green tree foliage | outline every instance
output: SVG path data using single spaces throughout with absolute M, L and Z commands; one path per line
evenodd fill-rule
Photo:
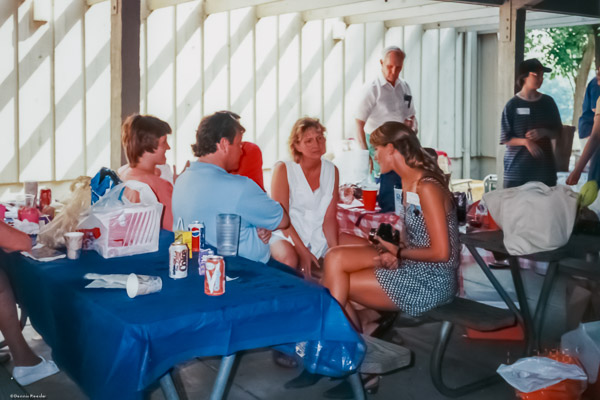
M 525 53 L 533 54 L 542 54 L 539 58 L 542 63 L 553 69 L 550 77 L 553 78 L 558 75 L 569 79 L 573 93 L 575 90 L 575 80 L 578 74 L 585 49 L 588 43 L 588 34 L 593 33 L 592 26 L 572 26 L 568 27 L 551 28 L 540 30 L 532 30 L 528 32 L 525 44 Z

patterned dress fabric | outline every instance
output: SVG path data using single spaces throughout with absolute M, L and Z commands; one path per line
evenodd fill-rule
M 438 306 L 452 301 L 458 290 L 458 281 L 457 272 L 460 262 L 460 248 L 458 226 L 456 211 L 453 207 L 446 215 L 451 250 L 449 260 L 442 263 L 435 263 L 403 259 L 396 270 L 390 270 L 378 267 L 375 271 L 376 277 L 385 292 L 394 303 L 403 311 L 414 316 L 420 315 Z M 409 248 L 422 248 L 430 246 L 430 239 L 421 209 L 410 203 L 405 209 L 405 226 Z M 441 185 L 439 181 L 431 177 L 424 177 L 421 181 L 432 182 Z

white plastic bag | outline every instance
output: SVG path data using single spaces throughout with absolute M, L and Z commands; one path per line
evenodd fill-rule
M 163 205 L 159 203 L 155 195 L 147 184 L 136 181 L 127 181 L 114 187 L 90 208 L 87 216 L 81 220 L 77 228 L 82 229 L 100 228 L 100 236 L 95 239 L 92 247 L 105 258 L 107 258 L 153 252 L 158 250 L 160 226 Z M 139 203 L 131 203 L 124 194 L 126 188 L 130 189 L 139 193 Z
M 544 357 L 530 357 L 520 359 L 511 365 L 500 365 L 497 371 L 512 387 L 524 393 L 528 393 L 545 388 L 567 379 L 585 381 L 587 381 L 587 376 L 580 366 L 573 364 L 568 364 Z
M 563 334 L 561 338 L 561 350 L 566 353 L 578 359 L 584 368 L 588 376 L 589 383 L 593 384 L 597 381 L 600 364 L 600 321 L 593 321 L 595 322 L 581 323 L 577 329 Z
M 493 191 L 482 195 L 492 217 L 504 233 L 504 244 L 509 254 L 514 255 L 523 255 L 553 250 L 563 246 L 567 243 L 572 232 L 574 225 L 577 207 L 577 194 L 567 187 L 563 186 L 549 187 L 540 182 L 531 182 L 518 187 Z

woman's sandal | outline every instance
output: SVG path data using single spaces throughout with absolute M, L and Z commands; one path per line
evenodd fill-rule
M 323 393 L 324 398 L 336 399 L 353 399 L 355 396 L 350 383 L 346 378 L 341 383 Z M 369 394 L 376 394 L 379 388 L 379 384 L 381 377 L 380 375 L 372 374 L 361 374 L 361 381 L 362 381 L 364 390 Z
M 298 367 L 298 361 L 294 357 L 281 352 L 276 350 L 273 350 L 273 361 L 279 366 L 284 368 L 291 369 Z
M 398 314 L 398 312 L 394 311 L 388 312 L 380 312 L 381 316 L 376 322 L 380 325 L 372 332 L 370 336 L 377 338 L 382 338 L 382 336 L 389 331 L 391 327 L 393 327 L 395 321 Z

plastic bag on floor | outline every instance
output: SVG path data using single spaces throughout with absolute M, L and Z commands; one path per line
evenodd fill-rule
M 502 365 L 496 370 L 508 383 L 520 392 L 519 397 L 523 399 L 533 400 L 534 399 L 548 399 L 559 398 L 563 400 L 574 400 L 579 399 L 581 394 L 585 389 L 587 380 L 587 376 L 583 369 L 578 365 L 561 362 L 545 357 L 530 357 L 523 358 L 511 365 Z M 561 393 L 560 397 L 555 396 L 557 390 Z M 571 384 L 566 384 L 571 381 L 576 381 Z M 559 387 L 552 386 L 560 383 Z M 546 393 L 537 391 L 546 390 Z M 528 397 L 524 394 L 532 394 Z

